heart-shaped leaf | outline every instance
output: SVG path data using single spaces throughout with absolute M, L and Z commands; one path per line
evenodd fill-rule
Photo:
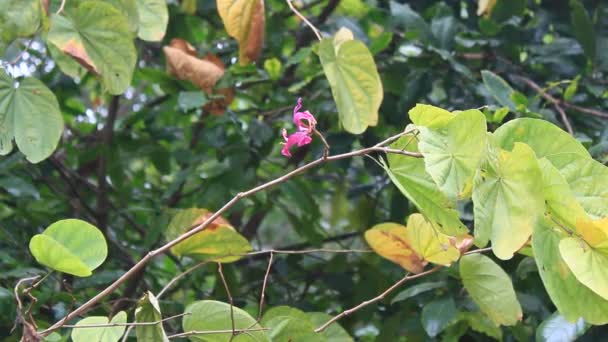
M 130 85 L 137 57 L 133 41 L 133 34 L 127 17 L 109 3 L 88 0 L 80 3 L 74 8 L 66 8 L 62 14 L 52 16 L 48 38 L 48 42 L 54 44 L 59 50 L 73 58 L 90 71 L 95 74 L 100 76 L 105 89 L 110 93 L 115 95 L 122 94 Z
M 489 239 L 492 241 L 492 248 L 495 255 L 499 258 L 504 260 L 509 259 L 527 242 L 538 219 L 544 213 L 544 202 L 542 177 L 538 163 L 533 150 L 525 144 L 515 142 L 513 151 L 509 152 L 491 147 L 486 160 L 482 165 L 476 177 L 473 193 L 476 245 L 481 247 L 486 245 Z
M 67 219 L 58 221 L 49 226 L 42 234 L 35 235 L 30 241 L 29 247 L 32 254 L 39 263 L 58 271 L 82 277 L 86 277 L 91 275 L 93 270 L 103 263 L 107 256 L 107 246 L 106 241 L 101 231 L 94 226 L 84 221 L 76 219 Z
M 73 342 L 116 342 L 120 340 L 125 330 L 126 326 L 122 325 L 111 327 L 83 327 L 89 325 L 97 325 L 113 323 L 114 324 L 125 324 L 127 321 L 127 315 L 123 310 L 113 317 L 111 321 L 106 316 L 93 316 L 85 318 L 79 321 L 73 329 L 71 335 Z
M 456 116 L 452 113 L 444 109 L 430 105 L 424 104 L 415 104 L 417 105 L 408 112 L 410 119 L 416 126 L 422 126 L 430 128 L 438 128 L 445 127 L 446 124 Z
M 11 152 L 13 137 L 19 149 L 31 163 L 37 163 L 49 157 L 57 146 L 63 131 L 63 121 L 56 97 L 44 84 L 34 77 L 27 77 L 17 81 L 12 79 L 4 70 L 0 70 L 0 155 L 5 155 Z
M 326 38 L 321 41 L 319 48 L 319 55 L 323 69 L 330 85 L 337 108 L 341 123 L 346 131 L 355 134 L 363 133 L 369 126 L 375 126 L 378 121 L 378 111 L 383 98 L 382 84 L 379 77 L 373 57 L 365 44 L 358 40 L 354 40 L 351 32 L 343 27 L 333 38 Z

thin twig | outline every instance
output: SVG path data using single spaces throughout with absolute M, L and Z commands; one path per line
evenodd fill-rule
M 322 134 L 315 128 L 313 128 L 313 133 L 319 137 L 324 145 L 323 156 L 326 157 L 329 155 L 330 146 Z
M 58 321 L 50 327 L 40 333 L 40 336 L 45 337 L 53 331 L 59 329 L 64 323 L 86 311 L 108 295 L 112 293 L 121 285 L 133 276 L 156 256 L 164 254 L 174 246 L 196 234 L 202 231 L 215 220 L 231 208 L 242 199 L 273 187 L 326 162 L 335 161 L 359 156 L 363 156 L 373 152 L 383 151 L 383 145 L 396 140 L 400 137 L 411 132 L 406 131 L 389 138 L 371 147 L 365 148 L 358 150 L 317 159 L 299 167 L 277 178 L 240 193 L 236 195 L 211 215 L 202 223 L 162 246 L 149 252 L 138 262 L 110 285 L 76 309 Z M 406 155 L 411 157 L 422 158 L 422 154 L 415 152 L 400 151 L 400 154 Z
M 292 0 L 286 0 L 288 5 L 290 8 L 295 14 L 297 16 L 307 24 L 315 34 L 319 41 L 323 40 L 322 39 L 320 31 L 304 16 L 294 7 L 291 1 Z
M 197 269 L 209 263 L 209 261 L 203 261 L 191 267 L 183 272 L 182 272 L 169 281 L 158 293 L 156 296 L 157 300 L 158 299 L 176 282 L 185 276 L 191 273 Z
M 265 297 L 265 292 L 267 283 L 272 265 L 273 261 L 274 254 L 271 250 L 268 264 L 263 281 L 260 299 L 259 306 L 259 311 L 257 321 L 261 321 Z
M 64 9 L 66 1 L 67 0 L 62 0 L 62 1 L 59 8 L 58 9 L 55 14 L 57 15 L 61 13 Z
M 192 314 L 188 312 L 183 313 L 165 318 L 154 322 L 143 322 L 121 323 L 103 323 L 97 324 L 75 325 L 65 325 L 62 327 L 67 328 L 77 329 L 82 328 L 90 328 L 111 327 L 124 326 L 128 327 L 139 326 L 152 326 L 156 325 L 161 324 L 166 321 L 185 316 Z
M 179 338 L 184 337 L 196 335 L 220 334 L 225 333 L 238 333 L 236 334 L 244 333 L 260 331 L 264 331 L 271 330 L 268 328 L 252 328 L 250 329 L 242 329 L 228 330 L 230 329 L 222 330 L 217 330 L 197 331 L 195 330 L 176 334 L 168 336 L 169 339 Z
M 232 296 L 225 278 L 223 273 L 222 264 L 221 262 L 218 262 L 218 272 L 219 274 L 226 291 L 230 306 L 230 315 L 231 319 L 232 335 L 230 340 L 231 342 L 236 333 L 235 325 L 234 312 L 234 305 Z
M 328 328 L 332 324 L 340 319 L 357 311 L 362 308 L 379 301 L 383 299 L 390 293 L 408 281 L 414 279 L 419 278 L 438 271 L 444 267 L 442 266 L 437 266 L 433 268 L 419 274 L 411 275 L 406 274 L 403 278 L 388 288 L 383 292 L 379 295 L 371 299 L 367 300 L 352 308 L 344 311 L 339 314 L 335 316 L 319 327 L 314 331 L 317 333 L 321 332 Z

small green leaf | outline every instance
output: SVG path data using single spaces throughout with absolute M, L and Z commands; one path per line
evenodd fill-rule
M 536 333 L 536 342 L 554 342 L 575 341 L 587 331 L 588 326 L 582 318 L 579 319 L 575 322 L 570 322 L 557 312 L 555 312 L 544 320 L 538 327 Z
M 578 280 L 597 294 L 608 301 L 608 256 L 601 251 L 593 248 L 586 243 L 582 239 L 575 237 L 568 237 L 561 240 L 559 244 L 560 253 L 563 259 Z
M 410 119 L 416 126 L 422 126 L 430 128 L 440 128 L 444 127 L 449 121 L 455 117 L 456 115 L 444 109 L 430 105 L 424 104 L 415 104 L 417 105 L 408 112 Z
M 495 255 L 500 259 L 507 260 L 527 242 L 538 219 L 544 213 L 544 203 L 542 177 L 538 162 L 532 149 L 523 143 L 515 143 L 512 152 L 497 149 L 491 146 L 487 159 L 482 165 L 476 177 L 473 193 L 475 224 L 475 244 L 481 247 L 487 244 L 489 238 L 492 242 L 492 248 Z
M 502 78 L 492 72 L 487 70 L 481 71 L 483 82 L 485 86 L 489 92 L 496 100 L 501 106 L 508 107 L 512 111 L 516 111 L 516 104 L 512 101 L 512 96 L 514 92 L 513 88 Z
M 76 325 L 77 327 L 72 329 L 71 335 L 73 342 L 116 342 L 120 340 L 127 326 L 123 325 L 112 327 L 102 327 L 78 328 L 78 326 L 95 325 L 113 323 L 120 323 L 122 324 L 127 323 L 127 314 L 123 311 L 121 311 L 113 317 L 111 321 L 109 321 L 108 317 L 102 316 L 93 316 L 82 319 Z
M 535 226 L 532 238 L 532 244 L 539 273 L 548 294 L 557 309 L 568 321 L 573 322 L 580 317 L 591 324 L 600 325 L 608 323 L 608 302 L 578 281 L 560 255 L 559 244 L 561 239 L 568 236 L 560 227 L 546 220 L 542 220 Z
M 280 60 L 276 58 L 273 58 L 265 60 L 264 64 L 264 68 L 268 74 L 271 80 L 277 80 L 280 78 L 282 69 L 282 65 Z
M 337 323 L 331 325 L 320 334 L 327 342 L 353 342 L 354 340 L 342 326 Z M 315 328 L 319 327 L 328 321 L 333 317 L 325 313 L 319 312 L 309 312 L 311 313 L 306 313 Z
M 57 146 L 63 131 L 63 121 L 56 97 L 42 82 L 35 78 L 27 77 L 17 81 L 12 79 L 4 70 L 0 70 L 0 155 L 7 155 L 12 149 L 12 142 L 14 138 L 19 149 L 31 163 L 38 163 L 51 155 Z
M 162 318 L 160 307 L 158 301 L 154 295 L 149 290 L 139 302 L 135 312 L 135 319 L 136 323 L 157 322 L 161 320 Z M 169 341 L 163 327 L 162 323 L 154 325 L 136 325 L 136 335 L 138 341 L 163 342 L 167 342 Z
M 454 301 L 450 296 L 446 298 L 432 301 L 423 306 L 421 316 L 421 322 L 424 329 L 430 337 L 435 337 L 439 334 L 449 325 L 451 321 L 455 319 L 457 314 L 457 310 Z
M 188 314 L 183 318 L 182 324 L 184 332 L 193 331 L 222 330 L 232 330 L 231 309 L 229 304 L 217 301 L 207 300 L 203 300 L 192 303 L 188 306 L 184 312 Z M 189 337 L 191 341 L 212 342 L 226 342 L 233 341 L 238 342 L 253 341 L 257 342 L 270 341 L 265 331 L 260 330 L 262 327 L 248 313 L 237 307 L 232 307 L 234 320 L 234 329 L 257 329 L 257 331 L 250 331 L 245 334 L 239 334 L 236 338 L 232 339 L 230 333 L 223 333 L 199 335 L 193 335 Z
M 576 94 L 578 87 L 578 83 L 580 79 L 580 75 L 579 75 L 573 80 L 572 80 L 565 90 L 564 93 L 563 97 L 565 101 L 570 101 L 575 94 Z
M 431 221 L 438 230 L 445 234 L 452 236 L 457 236 L 468 232 L 467 227 L 460 221 L 458 211 L 454 209 L 455 205 L 441 192 L 431 177 L 426 171 L 423 159 L 393 154 L 389 154 L 388 159 L 390 167 L 384 167 L 391 180 L 397 187 L 420 211 L 425 217 Z M 413 136 L 404 136 L 390 146 L 392 148 L 415 152 L 418 152 L 417 139 Z
M 30 241 L 30 251 L 37 261 L 42 264 L 58 271 L 82 277 L 90 276 L 93 270 L 103 263 L 107 256 L 107 246 L 106 241 L 101 231 L 94 226 L 84 221 L 73 219 L 67 219 L 58 221 L 49 226 L 42 234 L 35 235 Z
M 130 86 L 137 57 L 133 41 L 133 36 L 127 17 L 109 3 L 88 0 L 82 2 L 75 8 L 66 8 L 61 15 L 52 15 L 48 38 L 48 42 L 55 45 L 59 50 L 73 58 L 93 73 L 100 76 L 105 89 L 111 94 L 116 95 L 122 94 Z
M 570 0 L 571 14 L 571 22 L 574 35 L 581 45 L 582 46 L 586 56 L 593 61 L 596 56 L 596 38 L 593 25 L 593 22 L 581 2 L 577 0 Z
M 419 294 L 435 289 L 445 287 L 446 283 L 442 281 L 437 282 L 427 282 L 414 285 L 406 289 L 398 294 L 392 299 L 391 304 L 411 298 L 416 296 Z
M 418 146 L 424 157 L 425 168 L 443 193 L 453 200 L 466 198 L 470 196 L 474 176 L 485 152 L 487 127 L 484 115 L 479 110 L 469 110 L 460 113 L 451 119 L 444 127 L 437 129 L 418 127 L 420 131 L 420 141 Z
M 378 119 L 378 112 L 383 96 L 382 85 L 372 55 L 366 46 L 360 41 L 352 39 L 352 33 L 343 27 L 335 36 L 334 39 L 326 38 L 321 41 L 319 48 L 319 56 L 326 76 L 329 82 L 341 122 L 346 131 L 355 134 L 363 133 L 369 126 L 376 126 Z
M 460 263 L 460 274 L 464 287 L 483 312 L 490 317 L 495 324 L 506 325 L 514 325 L 522 319 L 522 311 L 509 276 L 494 262 L 489 258 L 480 254 L 470 254 L 462 257 Z
M 178 96 L 178 105 L 182 111 L 186 112 L 195 109 L 200 108 L 205 105 L 208 101 L 208 99 L 204 92 L 200 91 L 181 91 Z
M 161 41 L 165 35 L 165 32 L 167 27 L 169 16 L 166 0 L 137 0 L 137 8 L 139 15 L 139 24 L 138 37 L 143 40 L 148 41 Z

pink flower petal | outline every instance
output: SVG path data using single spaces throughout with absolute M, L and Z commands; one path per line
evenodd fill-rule
M 292 146 L 296 146 L 300 147 L 311 143 L 313 139 L 304 132 L 295 132 L 287 137 L 283 148 L 281 152 L 285 157 L 291 157 L 290 149 Z

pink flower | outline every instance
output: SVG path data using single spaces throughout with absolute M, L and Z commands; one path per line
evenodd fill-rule
M 317 122 L 313 115 L 308 111 L 301 112 L 299 111 L 302 107 L 302 99 L 299 98 L 294 109 L 293 121 L 297 128 L 297 131 L 288 136 L 285 129 L 282 130 L 282 135 L 285 141 L 284 146 L 281 152 L 285 157 L 291 157 L 290 147 L 295 146 L 301 147 L 312 142 L 312 136 Z

